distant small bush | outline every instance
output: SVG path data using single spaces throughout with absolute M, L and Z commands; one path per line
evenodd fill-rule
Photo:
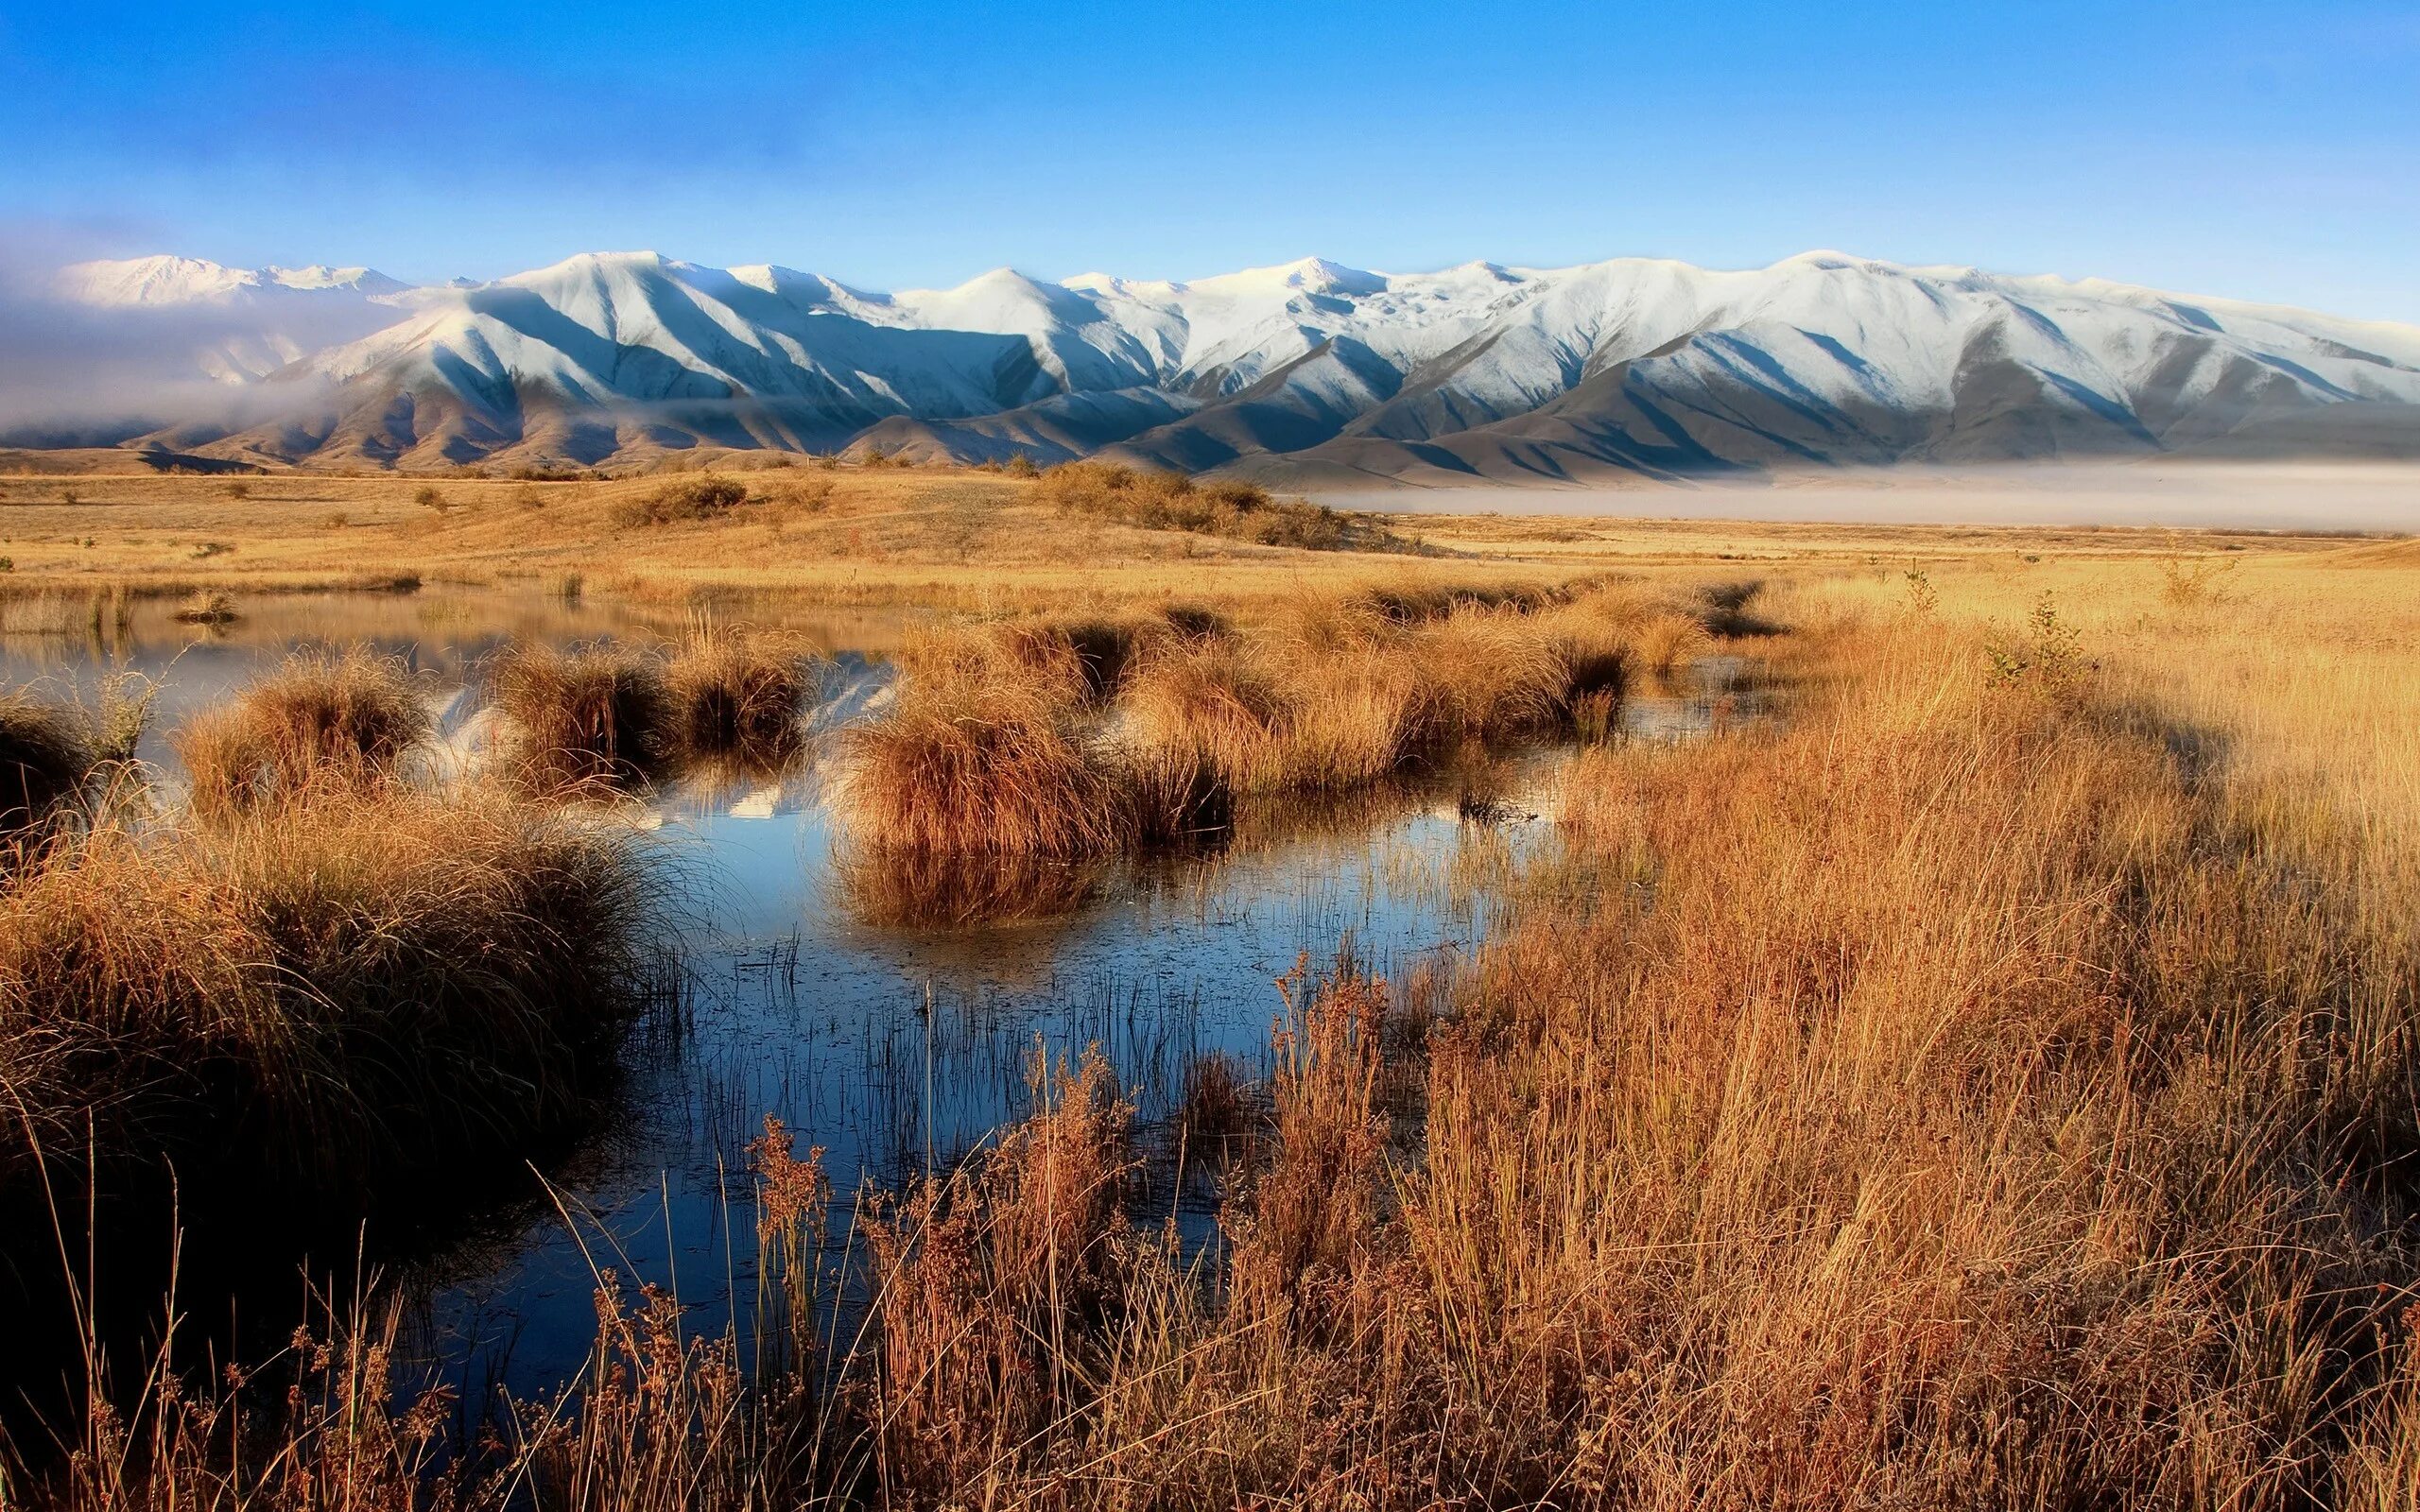
M 2222 602 L 2226 596 L 2222 587 L 2224 578 L 2237 565 L 2236 561 L 2224 559 L 2206 559 L 2197 562 L 2172 558 L 2159 563 L 2162 598 L 2170 605 L 2187 608 Z
M 1028 478 L 1038 476 L 1040 470 L 1029 455 L 1021 451 L 1011 454 L 1005 465 L 1005 471 L 1011 475 Z
M 1938 593 L 1926 573 L 1912 568 L 1904 573 L 1910 612 L 1919 618 L 1929 618 L 1938 608 Z
M 249 497 L 249 485 L 241 481 L 233 481 L 226 484 L 223 490 L 227 498 L 233 500 L 242 500 Z
M 434 511 L 441 516 L 450 511 L 456 505 L 433 485 L 424 485 L 414 494 L 415 504 Z
M 614 507 L 614 521 L 617 525 L 629 527 L 713 519 L 747 501 L 748 488 L 737 480 L 709 473 L 674 479 L 646 495 L 619 501 Z
M 796 481 L 775 483 L 763 490 L 752 502 L 765 503 L 811 514 L 823 512 L 831 507 L 835 490 L 833 481 L 823 478 L 811 478 Z
M 1279 500 L 1253 484 L 1232 481 L 1202 484 L 1178 472 L 1135 469 L 1101 462 L 1071 462 L 1040 472 L 1037 492 L 1043 501 L 1060 509 L 1149 529 L 1174 530 L 1306 550 L 1392 549 L 1403 543 L 1390 534 L 1357 523 L 1337 510 L 1301 500 Z
M 2028 617 L 2029 636 L 2015 640 L 1995 639 L 1985 644 L 1988 681 L 1996 687 L 2030 689 L 2057 703 L 2072 706 L 2080 700 L 2089 677 L 2098 669 L 2098 662 L 2085 654 L 2080 630 L 2060 616 L 2052 594 L 2045 591 Z

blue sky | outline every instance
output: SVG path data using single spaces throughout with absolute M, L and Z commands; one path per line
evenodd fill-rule
M 408 279 L 498 275 L 585 249 L 648 248 L 708 263 L 773 261 L 878 287 L 950 284 L 1003 263 L 1049 278 L 1088 270 L 1178 278 L 1317 253 L 1357 266 L 1413 270 L 1478 258 L 1544 266 L 1636 253 L 1747 266 L 1818 246 L 1896 259 L 2112 278 L 2420 321 L 2420 4 L 1817 5 L 1199 5 L 743 4 L 424 5 L 377 9 L 0 3 L 0 231 L 16 246 L 87 256 L 169 249 L 231 263 L 365 262 Z

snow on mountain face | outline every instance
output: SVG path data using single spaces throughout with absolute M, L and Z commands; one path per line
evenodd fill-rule
M 310 414 L 222 440 L 232 452 L 372 460 L 599 460 L 622 451 L 713 445 L 824 449 L 858 444 L 972 459 L 1023 451 L 1044 462 L 1098 452 L 1144 462 L 1304 481 L 1557 480 L 1792 466 L 2110 454 L 2389 451 L 2420 455 L 2420 330 L 2110 284 L 1893 265 L 1824 251 L 1742 272 L 1636 258 L 1552 270 L 1474 263 L 1430 274 L 1375 274 L 1316 259 L 1177 284 L 1088 274 L 1054 285 L 1002 268 L 954 289 L 873 293 L 779 266 L 709 268 L 646 253 L 588 254 L 488 284 L 403 291 L 358 268 L 239 271 L 167 258 L 74 269 L 86 301 L 114 304 L 277 303 L 342 297 L 374 305 L 384 327 L 308 354 L 275 376 L 313 395 Z

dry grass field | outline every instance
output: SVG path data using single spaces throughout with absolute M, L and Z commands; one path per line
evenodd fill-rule
M 1738 570 L 2011 559 L 2122 559 L 2220 551 L 2296 552 L 2338 546 L 2339 541 L 2245 533 L 2004 526 L 1873 526 L 1432 514 L 1387 518 L 1405 552 L 1311 551 L 1174 529 L 1151 529 L 1051 507 L 1037 480 L 967 469 L 804 465 L 724 472 L 749 500 L 712 519 L 630 524 L 633 507 L 697 472 L 575 481 L 288 473 L 216 477 L 146 472 L 0 476 L 0 590 L 78 593 L 113 582 L 164 593 L 201 587 L 241 592 L 340 584 L 372 574 L 479 583 L 583 580 L 590 589 L 656 596 L 762 593 L 831 604 L 904 604 L 984 610 L 1212 598 L 1270 603 L 1371 576 L 1374 564 L 1405 579 L 1442 581 L 1485 576 L 1539 582 L 1614 564 L 1645 570 L 1736 563 Z
M 1434 554 L 1310 552 L 1063 516 L 1003 475 L 794 468 L 744 475 L 752 494 L 710 519 L 619 524 L 662 480 L 445 483 L 442 513 L 393 480 L 134 478 L 7 480 L 15 577 L 265 587 L 379 571 L 502 580 L 561 573 L 649 595 L 712 589 L 1016 612 L 917 644 L 896 708 L 855 739 L 851 820 L 915 864 L 956 847 L 1101 850 L 1167 834 L 1170 799 L 1367 782 L 1460 739 L 1578 739 L 1553 815 L 1559 844 L 1513 885 L 1513 922 L 1461 971 L 1390 983 L 1344 963 L 1293 979 L 1264 1084 L 1206 1069 L 1176 1130 L 1145 1130 L 1102 1064 L 1035 1068 L 1033 1115 L 956 1171 L 856 1201 L 851 1244 L 830 1229 L 818 1160 L 776 1126 L 754 1149 L 763 1318 L 781 1342 L 752 1360 L 639 1278 L 599 1276 L 596 1350 L 579 1391 L 517 1408 L 474 1453 L 448 1452 L 449 1402 L 394 1387 L 381 1314 L 342 1312 L 255 1374 L 89 1403 L 58 1464 L 22 1464 L 9 1495 L 78 1508 L 971 1506 L 2413 1508 L 2420 1453 L 2420 552 L 2412 542 L 2218 534 L 1426 518 L 1392 525 Z M 1746 659 L 1781 690 L 1775 713 L 1675 744 L 1609 740 L 1599 704 L 1707 652 Z M 9 982 L 40 985 L 70 896 L 89 935 L 102 886 L 64 855 L 10 885 Z M 1220 1162 L 1219 1240 L 1196 1252 L 1139 1204 L 1168 1159 Z M 191 831 L 164 858 L 207 874 Z

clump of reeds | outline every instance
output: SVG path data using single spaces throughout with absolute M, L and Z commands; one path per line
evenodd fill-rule
M 179 622 L 202 625 L 221 625 L 233 622 L 238 617 L 232 596 L 224 593 L 208 591 L 198 591 L 187 598 L 172 616 Z
M 1551 727 L 1575 692 L 1575 665 L 1526 610 L 1485 608 L 1452 612 L 1421 628 L 1406 651 L 1435 689 L 1440 715 L 1451 734 L 1473 740 L 1489 741 L 1536 733 Z
M 1190 1154 L 1215 1156 L 1224 1152 L 1246 1132 L 1252 1112 L 1246 1080 L 1234 1057 L 1215 1050 L 1194 1057 L 1186 1063 L 1176 1117 L 1180 1131 Z
M 908 638 L 901 653 L 902 667 L 912 678 L 933 684 L 987 680 L 1009 681 L 1033 696 L 1060 704 L 1098 703 L 1114 694 L 1138 647 L 1150 638 L 1150 627 L 1128 621 L 1064 615 L 1047 615 L 923 631 Z
M 190 777 L 192 802 L 198 813 L 215 816 L 285 799 L 317 788 L 358 790 L 394 780 L 407 753 L 430 732 L 431 720 L 403 660 L 356 647 L 340 652 L 304 651 L 292 654 L 279 668 L 251 683 L 227 703 L 201 713 L 174 734 L 172 746 Z
M 1121 1313 L 1132 1257 L 1123 1202 L 1139 1167 L 1129 1143 L 1132 1114 L 1104 1060 L 1088 1055 L 1080 1069 L 1054 1067 L 1037 1052 L 1031 1078 L 1040 1110 L 1009 1131 L 986 1157 L 876 1210 L 866 1223 L 871 1290 L 883 1298 L 869 1380 L 876 1451 L 884 1469 L 914 1502 L 946 1503 L 997 1472 L 1005 1452 L 1032 1442 L 1093 1394 L 1065 1346 Z
M 1336 789 L 1364 784 L 1392 775 L 1431 750 L 1456 728 L 1461 707 L 1399 628 L 1365 610 L 1323 597 L 1299 603 L 1277 632 L 1255 637 L 1219 637 L 1158 648 L 1132 674 L 1121 703 L 1130 738 L 1145 756 L 1178 769 L 1197 760 L 1236 794 Z M 1466 674 L 1471 712 L 1484 724 L 1511 706 L 1490 700 L 1481 670 Z
M 1126 808 L 1109 761 L 1049 692 L 996 676 L 977 679 L 911 675 L 882 717 L 846 731 L 838 799 L 860 841 L 873 848 L 938 853 L 1076 857 L 1115 851 L 1127 839 Z
M 686 755 L 714 757 L 739 756 L 769 764 L 794 756 L 804 741 L 804 716 L 818 683 L 815 661 L 773 638 L 751 634 L 727 627 L 706 626 L 693 632 L 677 647 L 664 670 L 664 693 L 678 741 Z
M 0 834 L 14 833 L 38 826 L 82 793 L 97 761 L 89 733 L 74 711 L 40 701 L 20 691 L 0 695 Z
M 567 650 L 536 644 L 518 647 L 505 658 L 494 673 L 494 698 L 529 775 L 546 782 L 626 782 L 655 775 L 675 753 L 664 665 L 658 658 L 630 646 L 597 644 Z
M 1139 753 L 1121 765 L 1121 786 L 1129 812 L 1129 829 L 1132 843 L 1148 847 L 1195 848 L 1218 841 L 1233 831 L 1235 794 L 1223 771 L 1200 750 L 1178 747 Z
M 1271 1147 L 1266 1167 L 1256 1175 L 1250 1205 L 1233 1217 L 1236 1249 L 1231 1280 L 1240 1310 L 1265 1315 L 1290 1315 L 1296 1327 L 1316 1339 L 1341 1326 L 1356 1303 L 1375 1303 L 1369 1268 L 1391 1237 L 1382 1231 L 1387 1135 L 1385 1035 L 1390 995 L 1384 984 L 1350 971 L 1320 984 L 1300 965 L 1287 980 L 1288 1011 L 1273 1037 Z
M 1685 613 L 1665 612 L 1651 616 L 1637 626 L 1631 638 L 1632 651 L 1640 669 L 1667 677 L 1707 652 L 1713 641 L 1700 618 Z
M 515 1153 L 515 1136 L 562 1122 L 598 1089 L 612 1035 L 640 1004 L 652 883 L 628 834 L 482 788 L 427 795 L 389 786 L 332 800 L 253 809 L 203 828 L 103 826 L 43 851 L 0 897 L 0 1044 L 15 1106 L 0 1171 L 0 1202 L 20 1212 L 40 1160 L 97 1158 L 101 1182 L 173 1160 L 193 1224 L 217 1224 L 258 1204 L 301 1201 L 346 1213 L 396 1194 L 383 1183 L 436 1176 L 449 1160 Z

